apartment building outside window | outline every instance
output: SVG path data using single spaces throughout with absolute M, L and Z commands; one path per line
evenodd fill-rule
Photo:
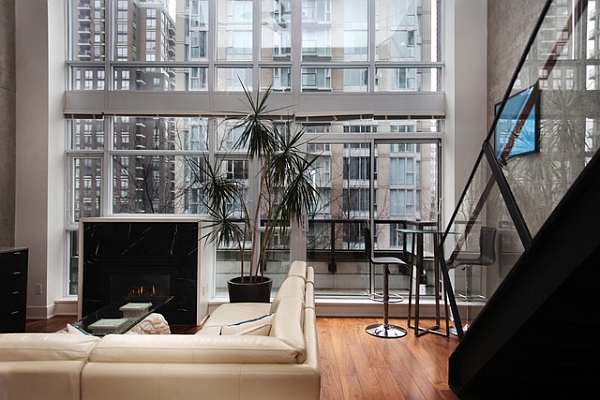
M 67 70 L 70 76 L 67 98 L 88 94 L 69 104 L 69 134 L 72 140 L 66 150 L 69 160 L 70 245 L 76 242 L 77 224 L 80 218 L 125 215 L 132 217 L 158 214 L 203 216 L 198 184 L 203 177 L 198 167 L 206 157 L 219 161 L 227 175 L 242 183 L 246 197 L 257 194 L 253 164 L 240 153 L 230 152 L 240 133 L 228 113 L 239 107 L 243 87 L 251 91 L 271 87 L 274 91 L 274 106 L 282 117 L 290 112 L 296 129 L 306 129 L 307 153 L 318 157 L 312 169 L 320 199 L 308 213 L 305 227 L 291 233 L 306 236 L 306 255 L 320 272 L 331 252 L 362 251 L 360 224 L 377 219 L 376 249 L 403 249 L 403 238 L 393 233 L 399 219 L 438 221 L 439 187 L 439 147 L 443 133 L 443 114 L 423 100 L 417 113 L 402 110 L 404 94 L 442 97 L 442 56 L 439 52 L 441 15 L 437 0 L 261 0 L 173 0 L 166 2 L 135 0 L 68 0 L 70 24 Z M 323 273 L 322 293 L 360 295 L 371 291 L 369 271 L 364 265 L 340 262 L 337 273 Z M 216 296 L 224 294 L 223 278 L 233 269 L 232 252 L 226 245 L 216 249 L 216 275 L 213 291 Z M 270 263 L 286 265 L 297 242 L 283 236 L 271 245 Z M 91 58 L 89 37 L 102 53 Z M 407 290 L 405 278 L 392 282 L 398 290 Z

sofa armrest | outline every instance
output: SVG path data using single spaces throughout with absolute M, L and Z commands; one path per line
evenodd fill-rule
M 70 360 L 86 360 L 93 347 L 97 345 L 101 340 L 97 337 L 86 335 L 60 334 L 54 333 L 18 333 L 14 334 L 0 334 L 0 362 L 15 361 L 47 361 Z

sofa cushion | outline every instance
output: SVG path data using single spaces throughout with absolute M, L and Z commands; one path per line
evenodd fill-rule
M 170 335 L 106 335 L 93 350 L 90 355 L 90 362 L 137 363 L 213 363 L 217 364 L 246 363 L 254 364 L 269 363 L 296 363 L 297 350 L 284 342 L 274 337 L 248 335 L 244 336 L 186 335 L 174 334 Z
M 297 276 L 291 276 L 287 277 L 281 285 L 273 301 L 270 308 L 270 313 L 276 313 L 278 309 L 280 303 L 283 298 L 296 298 L 303 306 L 305 294 L 305 283 L 304 279 Z
M 268 303 L 226 303 L 219 306 L 204 323 L 201 331 L 213 327 L 218 327 L 216 334 L 219 335 L 218 331 L 223 325 L 236 323 L 247 320 L 258 318 L 262 316 L 272 314 L 270 310 L 272 304 Z
M 0 334 L 0 362 L 15 361 L 43 361 L 66 360 L 86 360 L 92 348 L 101 341 L 98 337 L 83 335 L 78 335 L 47 333 L 22 333 L 18 334 Z
M 221 335 L 255 335 L 268 336 L 271 330 L 273 317 L 275 315 L 271 314 L 257 318 L 232 324 L 227 324 L 222 326 L 220 331 Z
M 278 312 L 274 314 L 273 325 L 270 335 L 275 337 L 292 347 L 297 351 L 297 363 L 303 363 L 306 357 L 306 349 L 303 332 L 304 318 L 304 299 L 299 299 L 295 297 L 283 297 L 279 303 Z

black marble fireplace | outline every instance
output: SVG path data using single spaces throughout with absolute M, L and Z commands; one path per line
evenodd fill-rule
M 171 325 L 195 325 L 197 321 L 198 233 L 198 222 L 141 222 L 106 220 L 83 220 L 82 225 L 82 260 L 80 278 L 81 314 L 85 316 L 114 301 L 124 298 L 142 302 L 156 296 L 174 296 L 160 311 Z

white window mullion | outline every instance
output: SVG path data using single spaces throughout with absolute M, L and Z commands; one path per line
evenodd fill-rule
M 105 138 L 103 159 L 102 168 L 102 183 L 101 206 L 101 216 L 113 215 L 113 189 L 114 169 L 112 159 L 112 153 L 114 141 L 114 117 L 110 116 L 105 116 L 104 121 L 104 126 Z

